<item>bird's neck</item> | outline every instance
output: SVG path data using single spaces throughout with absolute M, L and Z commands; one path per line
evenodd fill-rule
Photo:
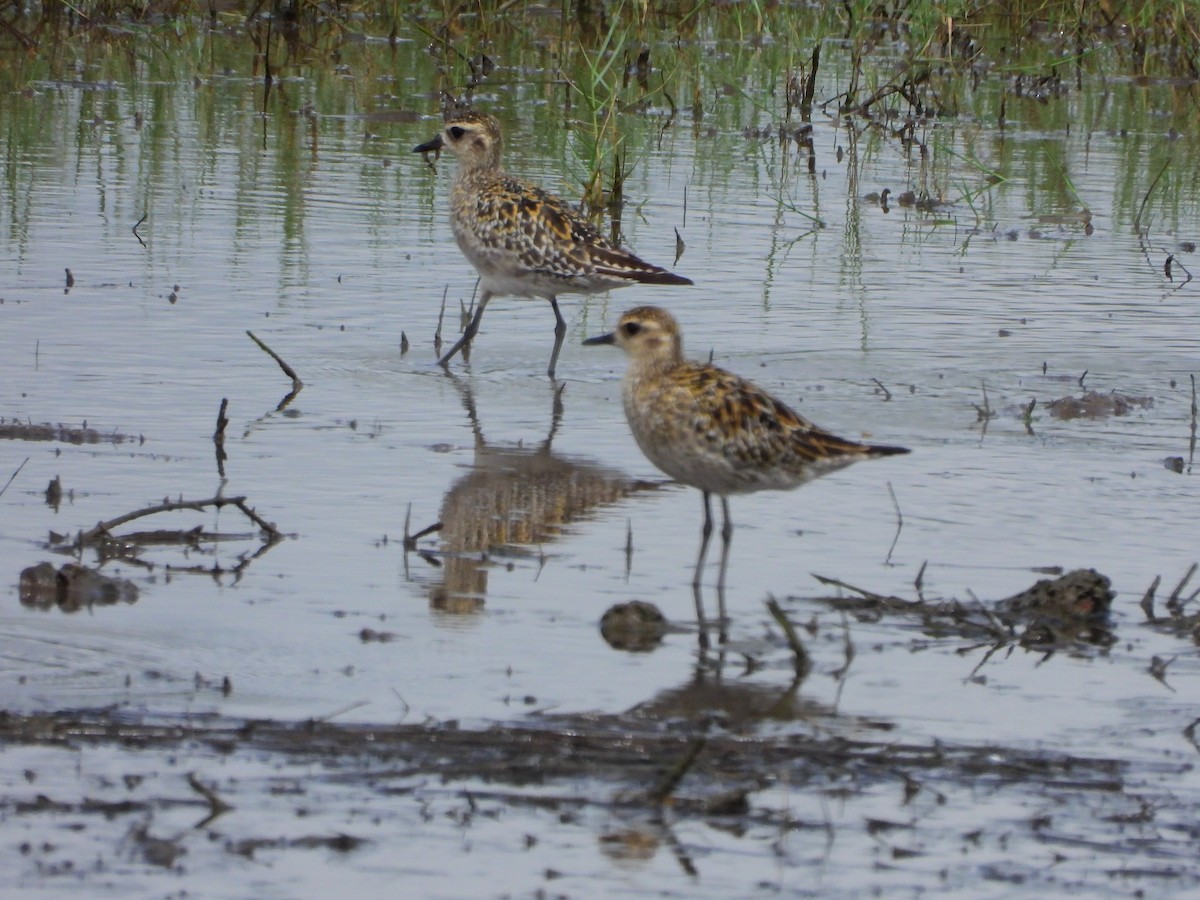
M 491 179 L 505 174 L 499 163 L 499 159 L 494 160 L 476 161 L 465 164 L 460 161 L 457 168 L 455 179 L 457 183 L 466 184 L 486 178 Z
M 646 355 L 633 360 L 628 370 L 628 378 L 632 381 L 637 381 L 651 379 L 657 379 L 686 363 L 679 352 L 664 352 Z

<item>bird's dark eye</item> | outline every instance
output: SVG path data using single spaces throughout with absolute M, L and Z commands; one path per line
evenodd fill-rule
M 626 337 L 630 337 L 634 336 L 641 332 L 642 326 L 635 322 L 628 322 L 622 326 L 622 330 Z
M 465 133 L 465 129 L 460 126 L 451 126 L 448 130 L 451 137 L 455 140 L 461 139 Z

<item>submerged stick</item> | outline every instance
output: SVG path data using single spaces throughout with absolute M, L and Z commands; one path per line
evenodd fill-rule
M 440 354 L 443 341 L 442 336 L 442 329 L 446 303 L 448 292 L 448 284 L 444 289 L 443 296 L 434 337 L 434 345 L 435 353 Z
M 631 573 L 632 558 L 634 551 L 631 519 L 627 519 L 627 528 L 626 541 L 624 550 L 625 556 L 625 576 L 627 583 L 630 577 Z
M 0 495 L 1 497 L 13 481 L 28 462 L 31 457 L 26 457 L 13 473 L 5 484 L 3 488 L 0 488 Z
M 1200 719 L 1196 719 L 1183 730 L 1183 734 L 1192 745 L 1200 752 L 1200 742 L 1197 741 L 1196 734 L 1197 725 L 1200 725 Z
M 265 352 L 275 360 L 285 374 L 292 380 L 293 386 L 293 390 L 292 394 L 295 395 L 304 386 L 302 381 L 291 366 L 252 332 L 247 330 L 247 335 Z
M 982 407 L 977 404 L 971 404 L 977 409 L 977 421 L 981 421 L 986 422 L 997 414 L 991 408 L 988 399 L 986 388 L 986 380 L 981 383 L 983 403 Z
M 788 644 L 793 654 L 794 669 L 798 678 L 802 679 L 811 671 L 812 665 L 811 658 L 799 637 L 794 627 L 774 597 L 769 595 L 765 602 L 769 612 L 782 629 Z
M 1197 570 L 1200 564 L 1193 563 L 1186 572 L 1169 597 L 1166 603 L 1167 608 L 1174 617 L 1178 617 L 1182 614 L 1183 608 L 1190 599 L 1195 596 L 1194 594 L 1186 600 L 1182 597 L 1182 593 Z
M 1140 234 L 1142 230 L 1141 223 L 1142 217 L 1150 197 L 1159 181 L 1166 172 L 1171 163 L 1171 159 L 1168 158 L 1155 177 L 1143 198 L 1137 214 L 1134 219 L 1135 228 Z
M 692 767 L 707 743 L 706 738 L 699 738 L 691 743 L 686 754 L 666 775 L 656 788 L 647 793 L 647 798 L 655 804 L 664 804 L 683 778 Z
M 890 480 L 887 485 L 890 494 L 897 519 L 897 529 L 885 559 L 885 565 L 890 564 L 891 558 L 900 536 L 903 526 L 903 516 L 894 490 Z
M 410 551 L 418 552 L 427 557 L 427 553 L 419 550 L 417 543 L 420 539 L 443 528 L 443 521 L 437 521 L 414 534 L 410 535 L 409 530 L 411 523 L 411 502 L 407 508 L 404 526 L 403 547 L 406 553 Z
M 214 790 L 201 783 L 194 772 L 187 775 L 187 781 L 190 787 L 197 793 L 201 795 L 208 804 L 210 809 L 209 815 L 196 824 L 195 828 L 202 828 L 224 813 L 235 808 L 221 799 Z
M 1190 413 L 1191 413 L 1190 427 L 1189 454 L 1188 460 L 1189 470 L 1194 462 L 1197 439 L 1197 396 L 1195 375 L 1191 374 L 1191 380 L 1192 392 Z
M 223 479 L 225 476 L 224 465 L 227 455 L 224 445 L 225 439 L 225 429 L 229 422 L 226 412 L 228 404 L 228 398 L 223 398 L 220 404 L 215 431 L 213 437 L 219 474 Z
M 1154 608 L 1155 598 L 1155 594 L 1161 582 L 1161 575 L 1156 575 L 1154 579 L 1148 588 L 1139 604 L 1146 617 L 1148 622 L 1153 622 L 1157 620 Z
M 182 511 L 186 510 L 199 511 L 212 507 L 219 509 L 227 505 L 235 506 L 274 541 L 282 536 L 278 529 L 247 506 L 245 495 L 231 498 L 215 497 L 200 501 L 168 501 L 130 512 L 98 524 L 87 532 L 82 532 L 78 538 L 78 546 L 84 546 L 110 534 L 113 529 L 136 519 L 163 512 Z
M 885 596 L 866 589 L 857 587 L 839 579 L 812 573 L 813 577 L 823 584 L 834 587 L 842 588 L 853 592 L 867 600 L 879 603 L 907 603 L 898 598 Z

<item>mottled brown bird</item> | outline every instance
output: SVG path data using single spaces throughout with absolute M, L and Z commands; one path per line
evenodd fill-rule
M 723 539 L 726 554 L 732 533 L 728 495 L 770 489 L 792 489 L 822 475 L 861 460 L 910 452 L 906 448 L 865 444 L 845 439 L 819 428 L 751 382 L 718 367 L 687 360 L 683 354 L 681 333 L 674 317 L 658 307 L 646 306 L 626 311 L 613 332 L 586 340 L 585 344 L 617 344 L 631 357 L 623 385 L 624 412 L 634 437 L 648 459 L 671 478 L 702 490 L 705 514 L 700 553 L 693 584 L 699 583 L 712 527 L 711 494 L 720 496 L 724 516 Z
M 566 329 L 556 298 L 565 293 L 592 294 L 637 283 L 673 285 L 693 284 L 690 280 L 646 261 L 608 240 L 604 235 L 561 198 L 532 183 L 507 174 L 501 166 L 502 137 L 498 122 L 490 115 L 473 109 L 453 109 L 446 112 L 444 129 L 437 137 L 414 148 L 414 152 L 449 150 L 459 160 L 450 203 L 451 224 L 458 246 L 480 275 L 481 291 L 478 307 L 459 341 L 438 361 L 445 366 L 460 350 L 467 354 L 488 302 L 496 295 L 549 299 L 556 317 L 555 342 L 547 374 L 553 378 Z

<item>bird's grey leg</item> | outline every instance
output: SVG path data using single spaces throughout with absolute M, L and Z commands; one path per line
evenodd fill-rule
M 704 654 L 709 648 L 710 644 L 706 619 L 704 609 L 702 592 L 699 583 L 693 583 L 693 592 L 696 614 L 699 646 L 701 653 L 701 663 L 705 660 Z
M 727 497 L 722 496 L 721 501 L 724 520 L 722 531 L 722 553 L 719 572 L 718 587 L 724 587 L 733 528 L 729 505 Z
M 562 316 L 555 296 L 551 296 L 549 300 L 556 317 L 556 323 L 554 331 L 555 337 L 555 344 L 552 353 L 547 374 L 551 379 L 555 377 L 556 366 L 559 355 L 567 330 L 566 324 Z
M 700 584 L 708 546 L 713 527 L 711 508 L 711 495 L 709 491 L 702 491 L 705 517 L 702 529 L 702 537 L 693 580 L 693 587 L 698 588 Z
M 717 586 L 718 596 L 718 611 L 722 643 L 725 637 L 726 612 L 725 605 L 725 589 L 726 577 L 733 527 L 728 500 L 726 496 L 722 495 L 721 499 L 724 521 L 722 532 L 722 549 Z
M 452 358 L 462 350 L 465 359 L 469 354 L 470 343 L 478 331 L 480 322 L 486 306 L 493 294 L 485 289 L 480 296 L 478 308 L 460 339 L 438 362 L 444 368 Z
M 705 515 L 700 546 L 692 586 L 696 610 L 699 644 L 702 655 L 709 647 L 709 640 L 707 624 L 704 612 L 701 588 L 701 580 L 707 549 L 713 526 L 711 514 L 710 492 L 702 492 Z

